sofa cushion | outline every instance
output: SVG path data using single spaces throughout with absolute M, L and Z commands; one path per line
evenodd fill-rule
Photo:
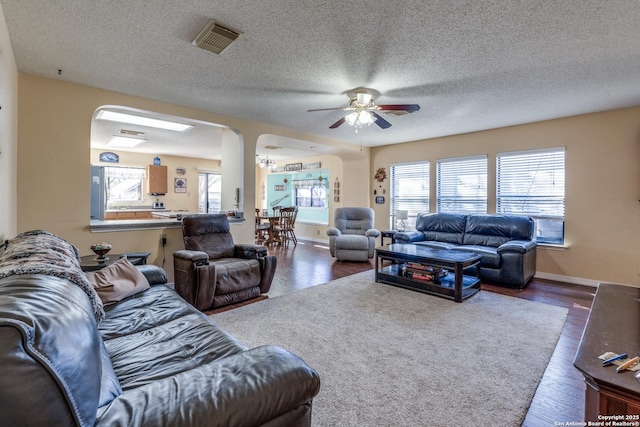
M 141 292 L 149 288 L 149 283 L 143 274 L 125 257 L 123 257 L 114 263 L 99 270 L 87 273 L 87 278 L 98 294 L 104 305 L 112 304 L 136 293 Z
M 500 268 L 501 264 L 501 256 L 497 253 L 497 249 L 493 247 L 486 246 L 472 245 L 462 245 L 451 248 L 452 250 L 461 251 L 472 252 L 477 254 L 481 256 L 480 262 L 482 267 L 496 268 Z
M 335 242 L 336 250 L 342 249 L 345 250 L 355 250 L 368 251 L 369 245 L 369 240 L 367 236 L 361 235 L 343 235 L 337 237 Z
M 164 285 L 157 285 L 116 304 L 105 308 L 106 316 L 99 328 L 117 376 L 124 392 L 192 369 L 198 366 L 238 353 L 248 348 L 225 331 L 212 326 L 211 321 L 199 311 L 184 302 L 175 292 Z
M 457 245 L 449 243 L 447 243 L 436 241 L 418 241 L 413 244 L 429 248 L 438 249 L 450 249 L 456 247 Z
M 120 395 L 122 391 L 119 381 L 114 371 L 110 358 L 102 339 L 100 343 L 101 349 L 100 349 L 102 365 L 101 384 L 99 401 L 98 406 L 101 407 L 113 401 L 113 399 Z
M 426 240 L 437 241 L 456 244 L 462 244 L 467 219 L 466 215 L 443 213 L 438 213 L 434 214 L 418 214 L 416 221 L 416 229 L 424 233 Z
M 506 242 L 512 240 L 532 240 L 534 227 L 533 219 L 525 216 L 507 215 L 469 215 L 466 222 L 463 245 L 476 245 L 497 247 Z

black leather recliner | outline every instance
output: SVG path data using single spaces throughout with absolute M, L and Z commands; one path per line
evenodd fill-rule
M 184 299 L 198 309 L 204 311 L 254 298 L 269 291 L 277 265 L 277 256 L 269 255 L 265 246 L 252 244 L 235 244 L 231 235 L 229 223 L 226 214 L 202 214 L 183 217 L 182 226 L 185 249 L 174 252 L 174 271 L 175 289 Z

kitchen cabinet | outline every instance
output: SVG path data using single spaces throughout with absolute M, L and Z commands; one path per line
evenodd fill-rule
M 142 211 L 120 210 L 122 211 L 110 212 L 105 212 L 105 220 L 120 220 L 143 219 L 149 219 L 153 218 L 152 212 L 148 211 Z
M 167 166 L 163 165 L 149 165 L 148 168 L 147 179 L 148 177 L 149 192 L 153 195 L 163 195 L 167 193 L 168 185 L 168 179 Z

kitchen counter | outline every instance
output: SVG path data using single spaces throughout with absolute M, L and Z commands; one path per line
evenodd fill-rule
M 156 229 L 181 228 L 183 222 L 174 217 L 172 218 L 133 219 L 129 220 L 107 220 L 103 221 L 99 220 L 90 220 L 90 228 L 91 232 L 102 232 L 125 231 L 148 229 Z M 229 223 L 232 225 L 242 223 L 246 220 L 242 218 L 229 218 Z M 172 212 L 175 214 L 179 213 L 184 214 L 194 214 L 187 212 Z
M 167 209 L 155 209 L 148 207 L 133 207 L 131 208 L 124 208 L 106 209 L 105 212 L 144 212 L 167 211 Z

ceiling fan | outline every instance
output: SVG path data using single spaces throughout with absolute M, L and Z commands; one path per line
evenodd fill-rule
M 355 128 L 356 134 L 365 124 L 370 125 L 374 123 L 384 130 L 392 126 L 389 122 L 380 116 L 376 111 L 390 111 L 397 115 L 408 114 L 420 110 L 419 104 L 399 104 L 377 105 L 376 104 L 372 94 L 362 91 L 358 91 L 355 95 L 351 97 L 347 107 L 340 107 L 308 110 L 308 112 L 320 111 L 341 110 L 350 112 L 329 127 L 330 129 L 334 129 L 346 122 Z

